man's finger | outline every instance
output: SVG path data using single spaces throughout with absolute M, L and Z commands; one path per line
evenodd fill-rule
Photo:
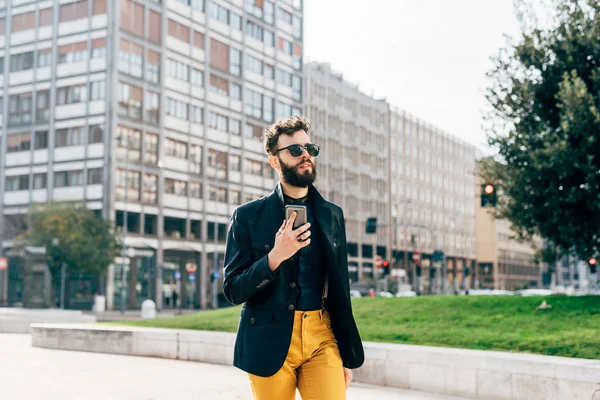
M 297 214 L 298 213 L 294 211 L 287 222 L 285 229 L 285 230 L 290 231 L 292 230 L 294 220 L 295 220 Z

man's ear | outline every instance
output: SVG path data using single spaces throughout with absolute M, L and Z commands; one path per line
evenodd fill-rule
M 277 156 L 273 155 L 269 155 L 268 160 L 269 158 L 269 162 L 272 168 L 277 169 L 279 169 L 279 159 Z

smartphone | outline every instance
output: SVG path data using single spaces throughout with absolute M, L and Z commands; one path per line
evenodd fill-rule
M 300 205 L 285 205 L 285 217 L 288 221 L 294 212 L 298 212 L 296 218 L 294 222 L 293 229 L 296 229 L 307 222 L 307 210 L 306 206 Z

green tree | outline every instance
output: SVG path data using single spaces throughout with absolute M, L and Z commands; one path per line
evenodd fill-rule
M 46 260 L 55 282 L 60 274 L 60 271 L 63 261 L 67 266 L 69 272 L 86 272 L 100 276 L 105 274 L 107 268 L 118 254 L 119 242 L 118 237 L 108 222 L 82 204 L 65 203 L 33 204 L 27 213 L 28 229 L 25 235 L 26 240 L 35 246 L 45 247 L 46 251 Z M 54 240 L 59 241 L 56 246 Z
M 552 252 L 575 254 L 583 259 L 598 253 L 600 245 L 600 111 L 600 4 L 597 0 L 553 0 L 549 10 L 551 17 L 542 25 L 523 27 L 521 36 L 516 43 L 508 43 L 494 59 L 494 68 L 487 74 L 491 82 L 486 94 L 490 109 L 486 117 L 488 141 L 497 154 L 481 161 L 482 178 L 486 181 L 493 181 L 500 186 L 502 194 L 496 212 L 497 217 L 508 219 L 521 239 L 528 239 L 537 234 L 549 240 Z M 516 2 L 519 11 L 532 3 Z M 542 257 L 548 261 L 553 258 L 552 254 L 546 254 Z

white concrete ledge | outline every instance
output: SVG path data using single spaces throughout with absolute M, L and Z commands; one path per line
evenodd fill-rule
M 355 372 L 355 380 L 366 383 L 481 399 L 547 400 L 600 400 L 600 391 L 593 398 L 595 390 L 600 390 L 600 360 L 591 360 L 512 353 L 365 342 L 366 363 Z M 232 364 L 235 337 L 233 333 L 84 324 L 32 324 L 32 346 L 46 348 L 168 358 L 228 365 Z
M 71 310 L 41 309 L 2 308 L 0 308 L 0 333 L 30 333 L 30 325 L 33 323 L 91 323 L 96 322 L 96 317 L 91 315 L 84 315 L 81 311 Z

